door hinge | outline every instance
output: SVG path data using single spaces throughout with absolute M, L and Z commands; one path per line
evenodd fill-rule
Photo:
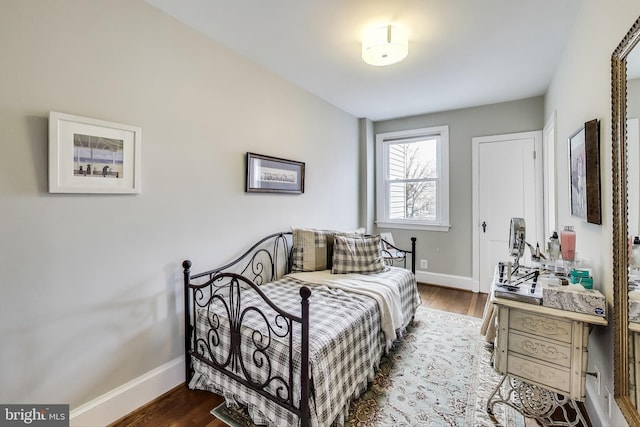
M 533 154 L 533 159 L 536 160 L 537 158 L 537 153 L 534 149 Z

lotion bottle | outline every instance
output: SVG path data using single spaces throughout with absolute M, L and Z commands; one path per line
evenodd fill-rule
M 565 226 L 561 232 L 560 237 L 561 252 L 563 260 L 568 261 L 575 261 L 576 234 L 572 226 Z

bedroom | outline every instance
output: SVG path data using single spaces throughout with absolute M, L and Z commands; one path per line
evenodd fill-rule
M 370 221 L 361 184 L 361 130 L 372 124 L 348 114 L 188 28 L 143 1 L 3 1 L 0 27 L 3 77 L 0 115 L 4 152 L 0 159 L 2 206 L 0 277 L 4 294 L 0 301 L 2 341 L 0 402 L 66 401 L 75 409 L 109 395 L 124 385 L 154 371 L 157 383 L 121 398 L 139 406 L 164 387 L 163 391 L 182 380 L 182 298 L 180 261 L 188 257 L 200 265 L 219 265 L 260 235 L 304 222 L 319 227 L 350 229 Z M 478 122 L 458 138 L 462 142 L 481 134 L 495 134 L 542 128 L 547 117 L 556 110 L 558 141 L 565 141 L 579 123 L 597 116 L 602 120 L 602 171 L 603 227 L 582 224 L 570 218 L 565 177 L 558 176 L 558 223 L 574 222 L 581 239 L 580 249 L 592 262 L 603 293 L 612 301 L 611 254 L 610 55 L 640 13 L 637 1 L 622 1 L 614 8 L 593 0 L 583 1 L 558 67 L 544 96 L 387 122 L 388 126 L 438 125 L 445 121 L 452 127 Z M 54 195 L 47 193 L 47 118 L 50 110 L 136 125 L 143 129 L 142 192 L 136 196 Z M 246 151 L 307 161 L 305 195 L 291 197 L 244 194 L 243 168 Z M 590 360 L 601 365 L 604 383 L 612 386 L 611 329 L 591 337 Z M 471 183 L 462 176 L 451 190 L 459 196 L 462 215 L 453 226 L 463 229 L 462 241 L 471 242 Z M 440 271 L 450 276 L 471 276 L 470 250 L 463 258 L 461 270 Z M 472 153 L 461 144 L 454 165 L 469 169 Z M 593 396 L 593 406 L 606 415 L 604 397 Z M 398 232 L 397 242 L 409 236 Z

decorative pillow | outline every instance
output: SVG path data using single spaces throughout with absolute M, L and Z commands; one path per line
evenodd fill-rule
M 345 232 L 339 231 L 333 231 L 327 234 L 327 264 L 326 269 L 332 269 L 333 262 L 334 246 L 335 236 L 350 237 L 354 237 L 352 238 L 361 237 L 364 235 L 365 229 L 361 228 L 354 231 Z
M 314 271 L 323 270 L 331 268 L 332 264 L 334 237 L 336 235 L 342 235 L 355 237 L 363 234 L 365 229 L 361 229 L 351 232 L 342 232 L 331 230 L 308 229 L 292 228 L 293 236 L 293 245 L 291 259 L 291 272 Z
M 383 261 L 381 250 L 379 235 L 373 236 L 347 237 L 336 235 L 334 241 L 334 248 L 332 273 L 336 274 L 355 273 L 376 273 L 384 271 L 386 268 Z
M 331 232 L 321 230 L 311 229 L 293 229 L 292 271 L 296 272 L 305 271 L 315 271 L 327 269 L 327 240 L 326 235 Z

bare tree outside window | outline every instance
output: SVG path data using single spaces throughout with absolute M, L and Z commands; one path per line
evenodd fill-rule
M 449 220 L 449 130 L 447 125 L 386 132 L 376 134 L 376 222 L 380 228 L 394 228 L 417 229 L 435 231 L 448 231 L 450 227 Z
M 423 140 L 389 145 L 389 192 L 390 196 L 389 213 L 389 219 L 433 220 L 436 218 L 437 204 L 437 139 L 430 138 Z

